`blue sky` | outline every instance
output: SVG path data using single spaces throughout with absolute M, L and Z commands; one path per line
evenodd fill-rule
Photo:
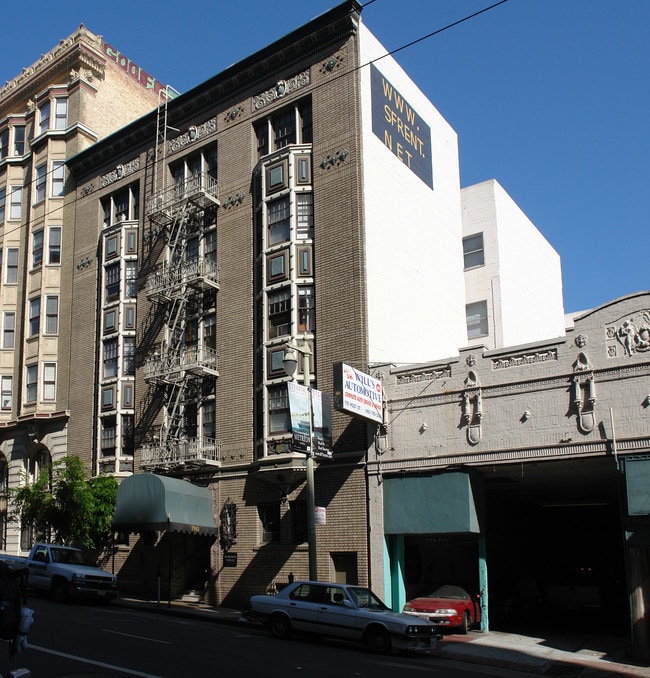
M 649 0 L 509 0 L 502 5 L 396 53 L 395 58 L 458 133 L 462 186 L 496 178 L 562 257 L 565 307 L 567 312 L 587 309 L 636 291 L 649 289 L 650 221 L 646 197 L 650 195 L 650 87 L 648 82 L 650 7 Z M 338 4 L 337 0 L 250 0 L 238 3 L 219 0 L 184 3 L 137 0 L 127 4 L 65 0 L 61 3 L 33 0 L 28 23 L 16 5 L 5 10 L 5 28 L 0 46 L 0 82 L 8 81 L 73 32 L 82 23 L 159 80 L 183 93 Z M 365 3 L 363 21 L 390 52 L 491 5 L 498 0 L 376 0 Z

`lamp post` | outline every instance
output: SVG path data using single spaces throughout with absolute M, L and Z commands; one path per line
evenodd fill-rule
M 308 391 L 309 442 L 306 458 L 306 481 L 307 497 L 308 533 L 309 579 L 313 581 L 318 580 L 317 565 L 315 519 L 314 463 L 313 446 L 313 419 L 312 392 L 310 382 L 310 357 L 312 353 L 306 338 L 304 338 L 301 346 L 291 342 L 287 343 L 283 359 L 283 366 L 287 375 L 293 378 L 298 364 L 297 352 L 302 355 L 303 367 L 303 383 Z

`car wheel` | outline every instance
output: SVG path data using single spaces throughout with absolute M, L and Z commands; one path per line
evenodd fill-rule
M 365 641 L 368 650 L 376 654 L 384 654 L 390 651 L 391 647 L 391 643 L 389 635 L 385 629 L 380 627 L 372 627 L 366 632 Z
M 52 595 L 54 600 L 59 603 L 63 603 L 67 602 L 68 596 L 68 590 L 67 581 L 60 579 L 56 579 L 52 584 Z
M 472 626 L 471 619 L 469 613 L 465 612 L 463 616 L 462 625 L 461 623 L 460 633 L 464 635 L 468 633 Z
M 271 633 L 275 638 L 282 639 L 288 638 L 291 634 L 291 624 L 289 619 L 285 614 L 276 613 L 271 616 L 269 625 Z

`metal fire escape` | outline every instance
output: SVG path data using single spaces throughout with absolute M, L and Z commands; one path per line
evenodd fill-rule
M 220 206 L 216 179 L 205 172 L 197 172 L 175 183 L 170 189 L 166 187 L 167 112 L 168 96 L 163 96 L 158 107 L 153 191 L 146 207 L 147 216 L 164 235 L 167 250 L 164 260 L 147 278 L 146 296 L 155 306 L 153 316 L 164 317 L 163 339 L 143 365 L 145 382 L 160 386 L 164 396 L 164 421 L 154 441 L 142 445 L 142 470 L 165 473 L 196 473 L 220 464 L 220 441 L 199 434 L 189 438 L 186 431 L 185 410 L 188 397 L 200 392 L 202 379 L 218 377 L 217 351 L 205 345 L 201 339 L 190 344 L 186 342 L 187 305 L 209 289 L 220 289 L 217 262 L 195 253 L 189 254 L 187 240 L 195 234 L 205 210 Z M 162 186 L 158 191 L 157 176 L 162 170 Z

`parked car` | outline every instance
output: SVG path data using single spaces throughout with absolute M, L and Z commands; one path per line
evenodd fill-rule
M 434 649 L 440 637 L 435 625 L 425 619 L 415 620 L 409 616 L 391 611 L 371 590 L 361 586 L 309 581 L 297 581 L 288 585 L 275 595 L 253 595 L 250 600 L 250 609 L 244 613 L 245 618 L 267 623 L 271 634 L 277 638 L 288 638 L 293 630 L 363 642 L 370 651 L 377 653 L 386 653 L 393 649 L 427 653 Z
M 405 614 L 428 620 L 441 627 L 454 629 L 465 635 L 475 624 L 480 623 L 480 611 L 479 596 L 470 594 L 464 589 L 458 586 L 446 584 L 437 587 L 428 595 L 418 597 L 407 602 L 402 610 Z

